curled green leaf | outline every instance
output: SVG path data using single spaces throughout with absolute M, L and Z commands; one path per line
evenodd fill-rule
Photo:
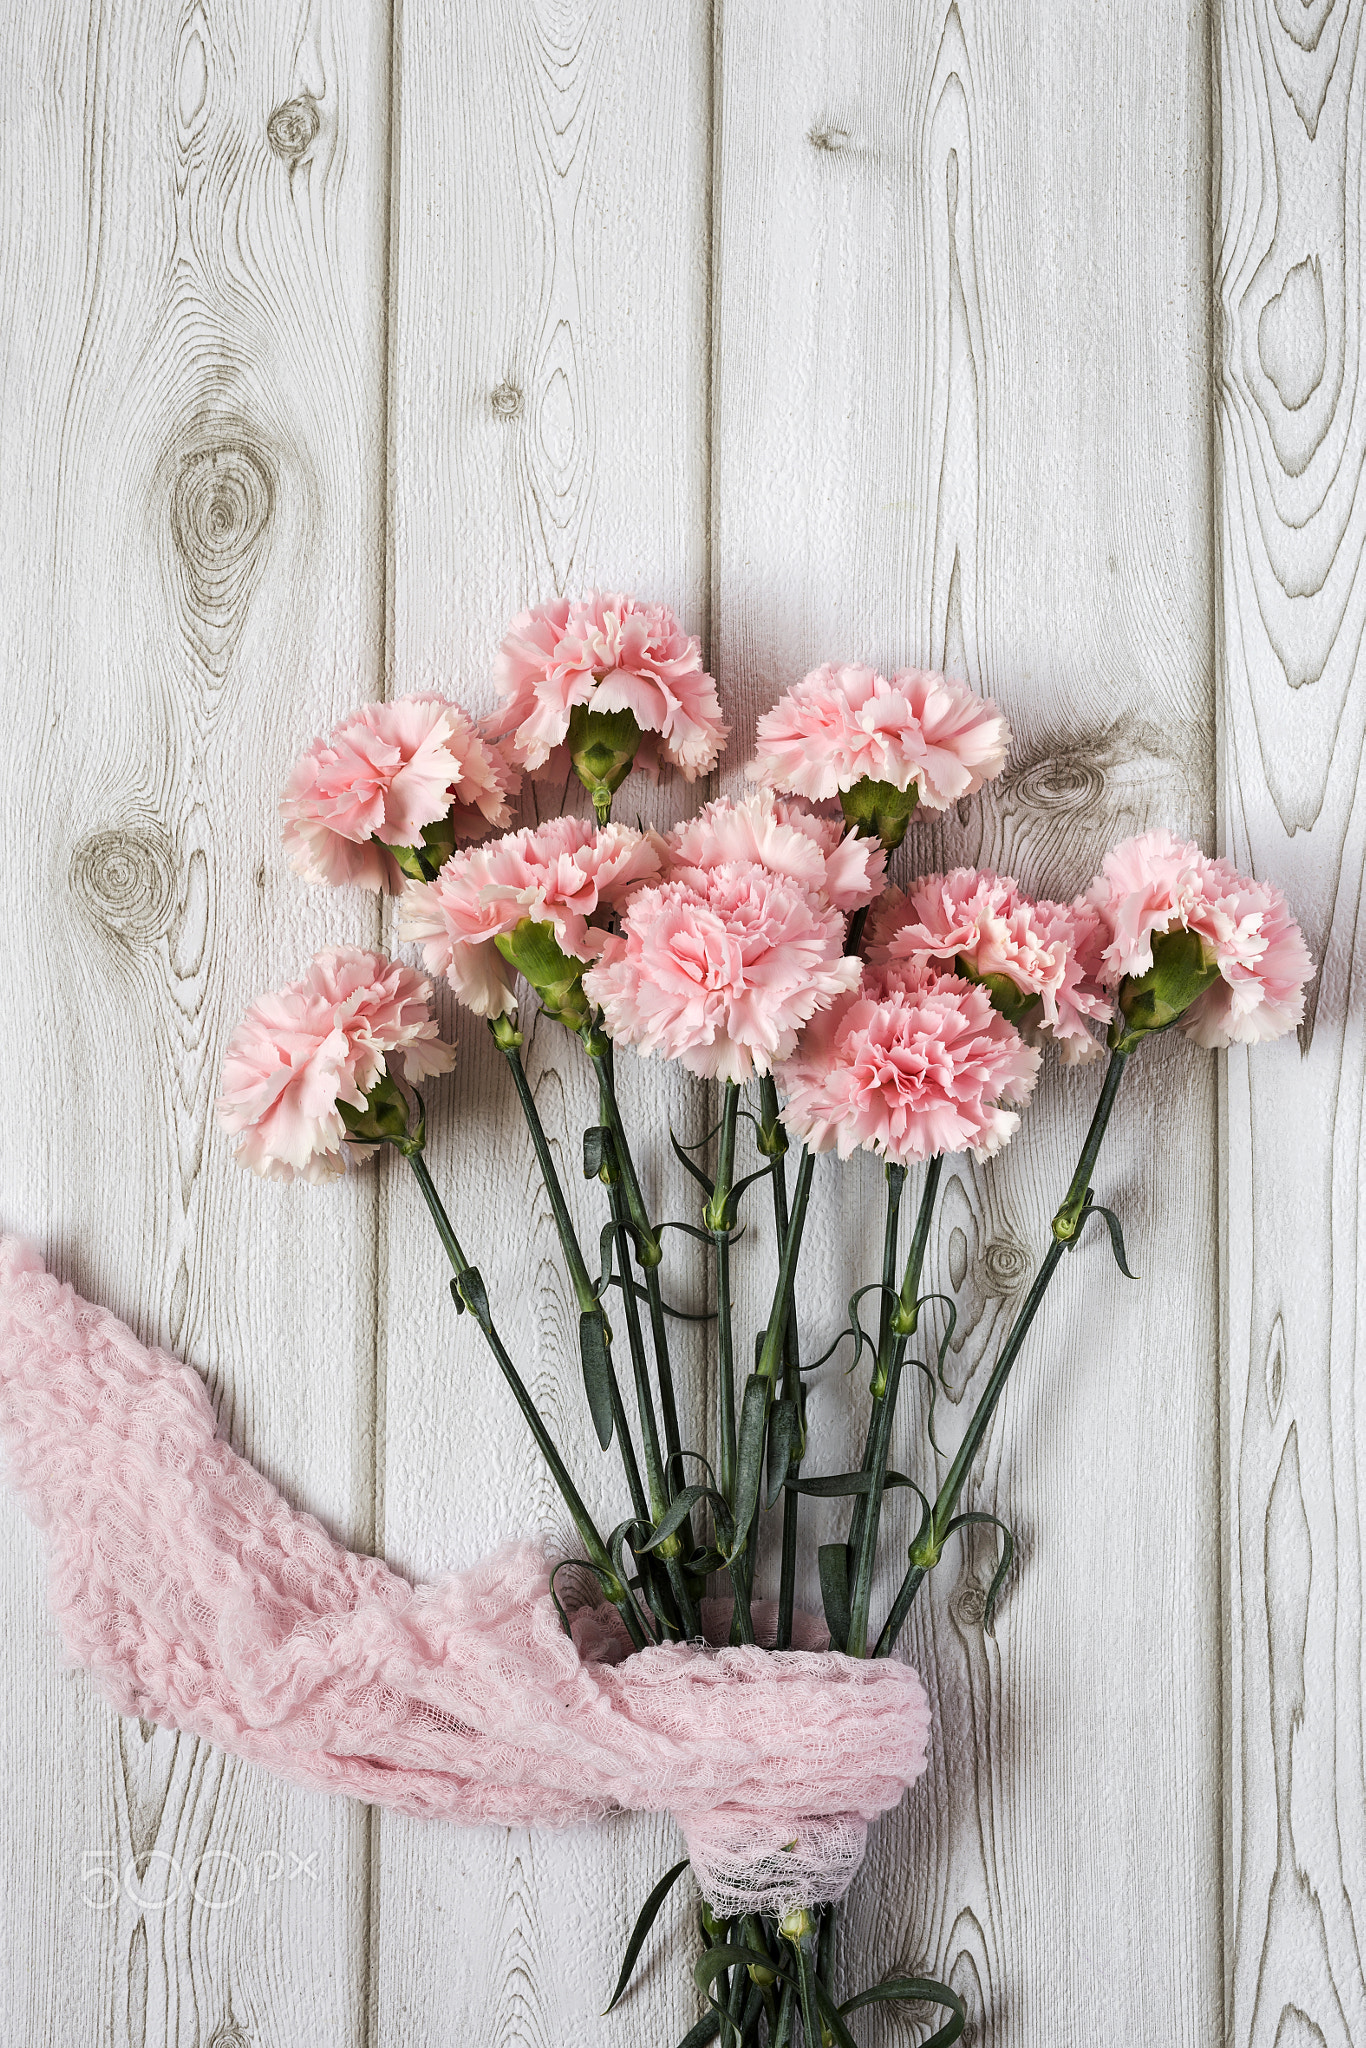
M 1138 1278 L 1130 1270 L 1127 1261 L 1121 1224 L 1116 1214 L 1112 1210 L 1087 1200 L 1079 1227 L 1068 1249 L 1075 1248 L 1087 1221 L 1095 1214 L 1105 1219 L 1115 1260 L 1124 1276 L 1132 1280 Z
M 670 1144 L 676 1156 L 687 1171 L 702 1187 L 710 1199 L 713 1193 L 713 1181 L 696 1163 L 687 1156 L 688 1150 L 697 1149 L 707 1143 L 708 1139 L 701 1140 L 698 1147 L 685 1148 L 670 1128 Z
M 724 1533 L 729 1537 L 731 1524 L 730 1512 L 724 1498 L 712 1486 L 694 1485 L 685 1488 L 677 1494 L 655 1527 L 650 1541 L 642 1547 L 646 1550 L 655 1550 L 683 1524 L 694 1507 L 704 1501 L 710 1502 L 715 1520 Z
M 966 2023 L 966 2007 L 960 1995 L 948 1984 L 928 1978 L 897 1977 L 865 1990 L 846 2000 L 837 2008 L 841 2016 L 875 2003 L 901 2003 L 922 2002 L 935 2004 L 949 2011 L 952 2017 L 923 2043 L 923 2048 L 948 2048 L 962 2036 Z
M 689 1859 L 685 1857 L 668 1871 L 646 1898 L 627 1944 L 621 1971 L 609 2003 L 604 2009 L 604 2016 L 616 2006 L 626 1988 L 645 1940 L 669 1893 L 685 1869 L 689 1868 Z
M 1013 1534 L 1006 1524 L 997 1517 L 986 1512 L 976 1511 L 957 1515 L 947 1524 L 946 1535 L 966 1525 L 975 1524 L 988 1524 L 999 1530 L 1002 1540 L 1000 1558 L 988 1590 L 983 1612 L 983 1626 L 990 1633 L 997 1596 L 1011 1566 L 1015 1547 Z

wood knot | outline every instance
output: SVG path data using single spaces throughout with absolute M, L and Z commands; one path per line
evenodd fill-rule
M 953 1609 L 960 1626 L 966 1629 L 975 1629 L 982 1625 L 986 1612 L 987 1589 L 976 1577 L 970 1576 L 963 1581 L 957 1589 L 952 1602 Z
M 162 834 L 147 827 L 113 827 L 90 834 L 73 849 L 69 869 L 69 886 L 86 911 L 106 932 L 131 945 L 154 942 L 168 930 L 175 912 L 177 866 L 172 848 Z
M 826 153 L 839 153 L 847 148 L 849 141 L 848 132 L 836 126 L 830 125 L 816 125 L 808 131 L 807 140 L 815 150 Z
M 1056 814 L 1085 813 L 1098 803 L 1104 792 L 1104 776 L 1096 758 L 1090 750 L 1072 750 L 1037 758 L 1022 764 L 1005 778 L 1012 796 L 1031 808 Z
M 1031 1262 L 1027 1251 L 1014 1240 L 1005 1237 L 992 1240 L 986 1247 L 983 1254 L 983 1263 L 989 1287 L 997 1295 L 1007 1295 L 1016 1292 L 1029 1273 Z
M 235 609 L 243 576 L 248 574 L 274 509 L 275 482 L 263 454 L 240 440 L 202 447 L 182 457 L 172 485 L 171 535 L 188 577 L 194 607 L 201 617 L 215 621 Z
M 490 401 L 492 410 L 495 416 L 502 419 L 513 419 L 521 412 L 523 403 L 523 394 L 517 386 L 505 380 L 493 390 Z
M 312 95 L 306 92 L 275 107 L 267 122 L 267 140 L 273 152 L 292 168 L 309 148 L 317 136 L 320 122 L 317 104 Z

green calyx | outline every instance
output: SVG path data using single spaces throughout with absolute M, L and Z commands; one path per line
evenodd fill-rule
M 1017 1028 L 1041 1003 L 1041 998 L 1032 991 L 1022 990 L 1009 975 L 1002 973 L 978 974 L 966 957 L 960 954 L 956 957 L 955 970 L 959 976 L 985 989 L 995 1010 Z
M 631 711 L 599 712 L 582 703 L 571 708 L 567 738 L 573 767 L 591 796 L 599 824 L 607 823 L 613 795 L 630 771 L 643 734 Z
M 918 785 L 913 782 L 904 790 L 898 790 L 893 784 L 865 777 L 840 795 L 841 807 L 848 822 L 854 826 L 859 837 L 877 837 L 889 853 L 901 844 L 918 803 Z
M 361 1144 L 393 1143 L 406 1157 L 421 1152 L 425 1140 L 424 1124 L 420 1119 L 415 1131 L 409 1132 L 409 1105 L 391 1075 L 385 1072 L 367 1093 L 363 1108 L 339 1100 L 337 1105 L 348 1139 Z
M 389 846 L 388 850 L 403 874 L 416 881 L 424 882 L 433 880 L 455 851 L 453 811 L 424 827 L 418 844 L 410 846 Z
M 1107 1040 L 1113 1050 L 1131 1053 L 1146 1035 L 1169 1028 L 1219 977 L 1219 962 L 1211 959 L 1199 934 L 1178 926 L 1164 934 L 1155 936 L 1152 943 L 1153 965 L 1143 976 L 1125 977 L 1120 986 L 1116 1013 Z
M 555 939 L 553 925 L 525 918 L 511 932 L 497 935 L 494 942 L 500 953 L 535 990 L 546 1013 L 572 1031 L 581 1031 L 591 1024 L 593 1012 L 583 990 L 582 979 L 587 963 L 565 955 Z

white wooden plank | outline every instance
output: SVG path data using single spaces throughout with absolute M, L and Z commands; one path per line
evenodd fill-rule
M 1206 62 L 1200 27 L 1179 7 L 1013 10 L 967 4 L 894 7 L 847 3 L 723 9 L 718 98 L 713 649 L 723 687 L 746 721 L 818 659 L 946 665 L 1001 701 L 1017 734 L 1011 770 L 990 797 L 940 826 L 913 826 L 901 873 L 967 858 L 1009 869 L 1040 890 L 1071 893 L 1111 840 L 1159 819 L 1207 836 L 1212 825 Z M 895 1963 L 936 1965 L 969 2000 L 974 2041 L 1018 2048 L 1166 2035 L 1190 2044 L 1218 2037 L 1218 1664 L 1213 1061 L 1173 1044 L 1146 1052 L 1098 1182 L 1122 1210 L 1141 1284 L 1129 1289 L 1098 1244 L 1068 1263 L 992 1431 L 973 1492 L 1020 1531 L 1022 1562 L 992 1636 L 980 1626 L 987 1557 L 947 1561 L 911 1640 L 936 1702 L 930 1778 L 880 1835 L 847 1917 L 842 1966 L 861 1983 Z M 1047 1079 L 1025 1134 L 995 1167 L 948 1175 L 931 1268 L 964 1313 L 950 1374 L 959 1415 L 975 1395 L 1061 1194 L 1097 1089 L 1093 1076 Z M 855 1277 L 872 1278 L 880 1227 L 880 1175 L 823 1168 L 807 1323 L 823 1345 Z M 819 1470 L 859 1455 L 865 1389 L 829 1367 L 813 1405 Z M 866 2026 L 868 2041 L 902 2039 L 896 2020 Z
M 705 6 L 480 1 L 457 11 L 423 4 L 404 8 L 396 64 L 398 113 L 391 384 L 394 691 L 434 682 L 484 709 L 493 654 L 506 623 L 526 602 L 599 583 L 666 599 L 694 632 L 705 628 L 709 20 Z M 383 1818 L 376 2035 L 382 2043 L 488 2040 L 506 2045 L 682 2034 L 698 2009 L 679 1956 L 650 1974 L 621 2022 L 599 2022 L 636 1910 L 677 1850 L 669 1821 L 643 1818 L 565 1834 L 437 1829 Z M 383 1546 L 393 1562 L 427 1573 L 474 1560 L 507 1536 L 566 1527 L 558 1497 L 475 1330 L 453 1317 L 431 1227 L 393 1162 L 387 1176 Z M 431 1163 L 470 1255 L 481 1263 L 499 1326 L 606 1528 L 627 1512 L 615 1454 L 605 1460 L 588 1423 L 579 1375 L 576 1326 L 549 1213 L 503 1060 L 475 1019 L 452 1016 L 463 1054 L 456 1074 L 433 1094 Z M 587 1243 L 596 1252 L 602 1193 L 580 1179 L 580 1130 L 598 1120 L 581 1053 L 556 1026 L 537 1026 L 526 1063 Z M 618 1069 L 633 1123 L 702 1129 L 701 1090 L 625 1056 Z M 618 815 L 680 816 L 694 800 L 683 784 L 645 792 L 632 780 L 618 801 Z M 679 1215 L 681 1170 L 663 1176 L 658 1142 L 651 1173 L 668 1215 Z M 679 1342 L 688 1406 L 698 1412 L 697 1340 Z M 533 796 L 542 816 L 563 807 L 563 792 L 541 786 Z
M 1284 886 L 1321 968 L 1298 1041 L 1229 1056 L 1226 1095 L 1226 1490 L 1229 1632 L 1227 1898 L 1229 2044 L 1346 2044 L 1366 2037 L 1361 1925 L 1366 1911 L 1366 1786 L 1362 1730 L 1361 1119 L 1363 1068 L 1361 891 L 1366 842 L 1360 791 L 1366 696 L 1360 655 L 1366 612 L 1366 432 L 1361 405 L 1363 250 L 1361 180 L 1366 71 L 1360 7 L 1290 11 L 1226 0 L 1218 18 L 1221 161 L 1217 239 L 1223 353 L 1217 405 L 1222 553 L 1221 832 L 1236 863 Z
M 246 1001 L 355 924 L 353 910 L 298 888 L 278 849 L 274 798 L 294 750 L 376 679 L 382 658 L 382 296 L 387 90 L 386 9 L 235 1 L 229 5 L 9 9 L 1 28 L 4 188 L 12 209 L 0 280 L 6 310 L 0 444 L 6 754 L 4 927 L 15 1047 L 3 1074 L 3 1224 L 31 1233 L 59 1273 L 207 1371 L 235 1443 L 349 1540 L 371 1537 L 374 1188 L 362 1180 L 335 1193 L 265 1188 L 234 1166 L 210 1116 L 225 1040 Z M 296 1793 L 207 1747 L 116 1720 L 83 1678 L 60 1674 L 37 1542 L 10 1497 L 4 1499 L 3 1773 L 7 1782 L 0 2031 L 11 2041 L 203 2042 L 299 2038 L 302 2015 L 330 2039 L 355 2038 L 364 2021 L 368 1824 L 361 1810 Z

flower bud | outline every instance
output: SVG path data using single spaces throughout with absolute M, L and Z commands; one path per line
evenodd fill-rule
M 790 1942 L 799 1942 L 811 1936 L 816 1930 L 816 1917 L 809 1908 L 800 1907 L 793 1909 L 783 1916 L 779 1924 L 779 1930 L 783 1937 Z
M 1111 1048 L 1131 1053 L 1146 1035 L 1172 1025 L 1220 976 L 1217 956 L 1212 957 L 1200 935 L 1179 925 L 1165 933 L 1152 936 L 1153 966 L 1141 976 L 1126 976 L 1120 984 L 1116 1014 L 1108 1035 Z
M 582 1030 L 591 1022 L 593 1011 L 583 991 L 582 978 L 588 963 L 565 954 L 557 943 L 552 924 L 523 918 L 511 932 L 496 935 L 494 942 L 501 955 L 533 986 L 546 1012 L 573 1032 Z
M 613 712 L 592 711 L 586 704 L 577 704 L 570 712 L 567 738 L 573 766 L 591 796 L 599 823 L 605 823 L 610 813 L 612 795 L 629 774 L 643 734 L 633 714 L 625 709 Z
M 919 801 L 919 785 L 914 779 L 903 791 L 891 783 L 865 777 L 840 794 L 841 807 L 848 822 L 855 826 L 858 836 L 864 838 L 876 836 L 888 853 L 900 845 Z
M 704 1898 L 701 1908 L 701 1920 L 703 1930 L 709 1942 L 714 1944 L 724 1941 L 728 1932 L 729 1922 L 715 1914 L 708 1902 Z

